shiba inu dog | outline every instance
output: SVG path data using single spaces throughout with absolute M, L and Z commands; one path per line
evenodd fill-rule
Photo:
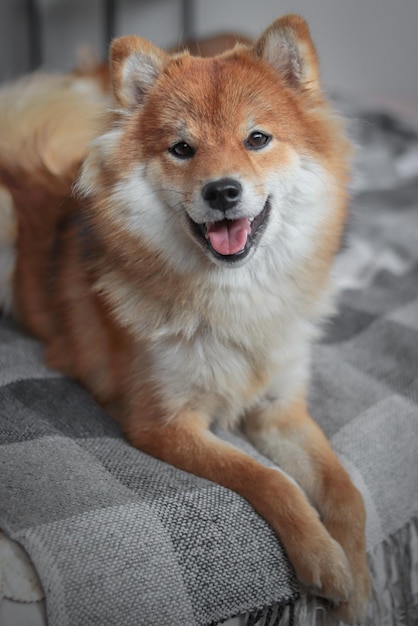
M 13 283 L 3 287 L 23 324 L 45 343 L 47 363 L 78 380 L 115 416 L 132 445 L 173 465 L 226 486 L 244 496 L 278 533 L 302 585 L 325 599 L 340 618 L 353 625 L 362 617 L 368 600 L 369 586 L 364 537 L 365 513 L 362 499 L 308 411 L 306 397 L 310 365 L 310 348 L 323 318 L 332 311 L 333 293 L 329 273 L 345 222 L 350 149 L 341 124 L 321 93 L 316 52 L 304 19 L 290 14 L 274 22 L 253 45 L 240 45 L 218 56 L 202 59 L 183 52 L 170 55 L 140 37 L 128 36 L 113 41 L 109 60 L 114 102 L 97 127 L 92 121 L 97 108 L 106 110 L 106 88 L 94 86 L 85 78 L 71 78 L 77 97 L 67 101 L 75 114 L 60 132 L 61 142 L 42 140 L 38 122 L 25 125 L 24 137 L 16 137 L 0 97 L 0 123 L 14 148 L 12 160 L 0 142 L 0 212 L 10 234 L 2 248 L 10 247 L 17 231 L 16 253 L 6 256 L 13 268 Z M 242 427 L 251 443 L 289 474 L 265 466 L 215 436 L 209 428 L 215 421 L 226 427 Z M 44 156 L 19 163 L 19 147 L 25 143 Z M 84 125 L 80 150 L 69 147 L 71 136 Z M 55 117 L 45 98 L 43 110 L 49 122 Z

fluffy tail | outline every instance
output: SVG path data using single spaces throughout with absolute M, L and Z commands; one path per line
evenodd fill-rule
M 44 211 L 45 201 L 39 202 L 40 189 L 44 198 L 51 196 L 64 198 L 69 194 L 80 164 L 86 153 L 88 145 L 99 131 L 101 117 L 111 102 L 107 83 L 104 77 L 102 66 L 91 66 L 68 74 L 54 75 L 35 73 L 0 87 L 0 311 L 10 313 L 13 309 L 13 277 L 16 255 L 16 244 L 23 214 Z

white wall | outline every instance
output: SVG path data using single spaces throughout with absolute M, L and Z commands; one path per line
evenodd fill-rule
M 328 88 L 341 90 L 356 95 L 400 99 L 418 99 L 418 0 L 282 0 L 195 0 L 196 34 L 201 35 L 228 30 L 240 31 L 255 36 L 272 20 L 285 12 L 298 12 L 308 19 L 319 52 L 324 82 Z M 44 49 L 47 68 L 68 68 L 74 62 L 74 49 L 87 42 L 101 54 L 103 47 L 102 0 L 38 0 L 43 7 Z M 160 45 L 169 45 L 181 40 L 181 0 L 119 0 L 118 34 L 137 33 L 149 38 Z M 22 0 L 0 0 L 0 80 L 21 73 L 27 68 L 25 56 L 27 43 Z
M 307 19 L 319 53 L 323 75 L 327 85 L 359 94 L 367 93 L 390 97 L 418 97 L 418 0 L 284 0 L 280 3 L 276 0 L 196 0 L 198 8 L 198 33 L 202 34 L 220 27 L 241 29 L 255 35 L 270 21 L 279 15 L 288 12 L 300 13 Z

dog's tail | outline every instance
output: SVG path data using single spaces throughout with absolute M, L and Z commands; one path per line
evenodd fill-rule
M 101 66 L 89 68 L 81 68 L 71 73 L 58 75 L 37 73 L 24 77 L 0 87 L 0 311 L 12 312 L 13 306 L 13 276 L 16 257 L 15 250 L 22 216 L 43 210 L 46 203 L 38 198 L 63 198 L 69 195 L 80 165 L 87 151 L 87 146 L 100 130 L 100 120 L 110 103 L 108 86 L 102 75 Z M 26 224 L 34 222 L 33 218 L 24 217 Z M 33 232 L 33 238 L 39 237 L 39 233 Z M 37 222 L 42 222 L 38 215 Z

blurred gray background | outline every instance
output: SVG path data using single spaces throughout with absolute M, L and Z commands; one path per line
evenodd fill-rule
M 0 0 L 0 82 L 29 71 L 40 60 L 47 69 L 67 69 L 73 65 L 77 49 L 86 44 L 103 57 L 109 36 L 137 33 L 163 46 L 179 43 L 185 32 L 197 36 L 205 36 L 217 32 L 230 31 L 256 36 L 275 18 L 287 12 L 298 12 L 307 19 L 320 56 L 323 80 L 327 88 L 371 102 L 382 102 L 418 112 L 418 0 L 297 0 L 280 2 L 276 0 Z M 109 26 L 109 10 L 114 10 L 114 20 Z M 186 4 L 189 11 L 185 18 L 184 9 Z

